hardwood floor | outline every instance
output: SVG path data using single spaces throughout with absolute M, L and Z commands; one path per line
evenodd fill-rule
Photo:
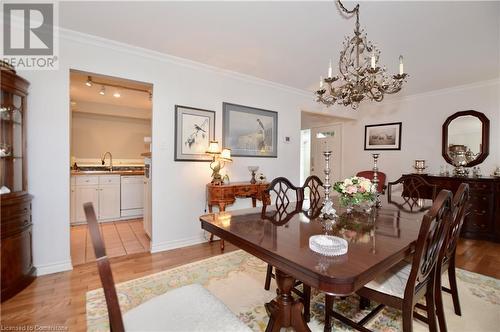
M 143 228 L 142 219 L 134 219 L 125 221 L 101 223 L 99 224 L 103 237 L 108 256 L 112 258 L 127 255 L 145 252 L 149 252 L 150 248 L 150 241 Z M 71 226 L 71 257 L 73 266 L 95 261 L 95 257 L 87 225 Z
M 6 330 L 8 326 L 31 325 L 49 325 L 71 330 L 80 331 L 86 330 L 86 292 L 101 287 L 95 263 L 87 263 L 75 267 L 72 271 L 54 274 L 37 278 L 29 287 L 13 298 L 1 304 L 1 328 Z M 154 254 L 146 253 L 133 254 L 111 259 L 114 278 L 117 283 L 133 279 L 220 254 L 219 242 L 212 242 L 168 251 Z M 457 259 L 458 267 L 484 274 L 500 279 L 500 244 L 483 241 L 461 240 L 457 249 Z M 227 241 L 225 253 L 238 249 Z
M 466 239 L 461 239 L 457 248 L 456 255 L 456 259 L 457 267 L 474 272 L 500 279 L 500 243 L 496 243 L 487 241 L 470 240 Z

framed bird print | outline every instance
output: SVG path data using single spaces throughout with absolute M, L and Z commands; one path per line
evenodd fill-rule
M 245 106 L 228 103 L 223 103 L 223 146 L 231 149 L 231 155 L 241 157 L 268 157 L 277 158 L 277 144 L 278 114 L 277 112 Z
M 174 161 L 210 161 L 212 158 L 205 153 L 209 145 L 210 140 L 213 140 L 215 135 L 215 111 L 207 110 L 179 105 L 175 105 L 175 142 Z

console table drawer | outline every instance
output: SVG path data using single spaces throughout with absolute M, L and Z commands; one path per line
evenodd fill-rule
M 234 193 L 236 196 L 243 197 L 247 197 L 251 195 L 253 195 L 257 193 L 257 188 L 253 186 L 251 187 L 247 186 L 243 186 L 241 187 L 234 187 Z

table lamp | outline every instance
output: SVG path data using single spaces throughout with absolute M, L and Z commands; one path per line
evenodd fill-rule
M 209 146 L 206 152 L 209 155 L 213 158 L 210 164 L 210 168 L 212 169 L 212 184 L 222 184 L 223 182 L 222 178 L 219 172 L 224 167 L 226 162 L 232 162 L 231 154 L 231 150 L 227 148 L 223 148 L 221 152 L 217 141 L 210 141 Z

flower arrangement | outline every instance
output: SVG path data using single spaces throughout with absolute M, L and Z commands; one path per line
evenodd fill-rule
M 351 207 L 366 202 L 373 202 L 376 197 L 376 187 L 369 179 L 361 177 L 354 176 L 346 179 L 343 181 L 336 182 L 333 187 L 334 190 L 340 194 L 340 201 L 341 205 L 347 207 Z

